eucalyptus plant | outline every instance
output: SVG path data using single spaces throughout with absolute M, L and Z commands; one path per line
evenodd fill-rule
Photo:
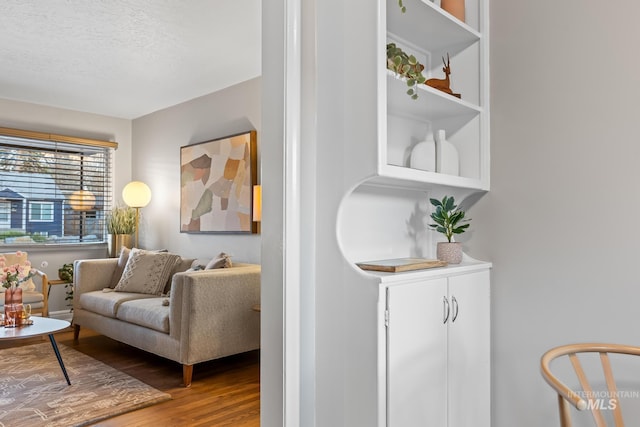
M 409 55 L 406 53 L 394 43 L 387 43 L 387 68 L 394 72 L 398 75 L 407 79 L 407 85 L 409 88 L 406 93 L 414 100 L 418 98 L 416 88 L 418 84 L 423 84 L 426 80 L 422 73 L 425 67 L 418 61 L 414 55 Z
M 468 222 L 472 219 L 466 219 L 464 211 L 458 207 L 455 203 L 454 197 L 444 196 L 442 201 L 432 198 L 430 199 L 430 203 L 435 207 L 435 211 L 431 214 L 431 218 L 436 222 L 428 225 L 437 231 L 445 235 L 448 241 L 451 242 L 454 234 L 463 234 L 470 225 Z
M 123 234 L 127 235 L 135 233 L 136 221 L 136 212 L 134 208 L 126 207 L 114 207 L 109 214 L 107 221 L 107 230 L 109 234 Z
M 402 13 L 405 13 L 406 12 L 406 8 L 403 4 L 403 0 L 398 0 L 398 5 L 400 8 Z

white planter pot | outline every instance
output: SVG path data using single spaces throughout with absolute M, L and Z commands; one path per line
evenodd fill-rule
M 462 259 L 462 244 L 458 242 L 437 242 L 437 260 L 445 261 L 450 264 L 457 264 L 461 263 Z

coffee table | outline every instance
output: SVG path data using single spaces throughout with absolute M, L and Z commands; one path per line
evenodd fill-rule
M 50 341 L 53 349 L 68 385 L 71 385 L 68 375 L 53 334 L 70 326 L 70 322 L 63 320 L 44 317 L 31 316 L 29 320 L 33 320 L 33 324 L 16 327 L 6 328 L 0 325 L 0 340 L 6 340 L 30 338 L 40 336 L 48 335 Z

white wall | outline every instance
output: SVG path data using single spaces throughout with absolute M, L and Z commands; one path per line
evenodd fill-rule
M 639 231 L 635 223 L 640 206 L 638 187 L 640 181 L 637 102 L 640 97 L 640 58 L 637 54 L 639 3 L 622 2 L 612 6 L 597 0 L 536 1 L 522 0 L 491 0 L 491 65 L 492 105 L 491 192 L 469 211 L 475 236 L 468 244 L 472 256 L 492 261 L 492 376 L 493 427 L 558 426 L 555 396 L 539 375 L 539 357 L 552 346 L 579 341 L 604 341 L 640 345 L 637 329 L 640 280 L 637 269 Z
M 139 236 L 140 246 L 144 248 L 164 248 L 187 257 L 210 258 L 223 251 L 233 256 L 233 260 L 260 263 L 260 235 L 189 234 L 180 232 L 179 212 L 180 208 L 180 147 L 254 129 L 258 131 L 258 154 L 260 150 L 261 124 L 261 78 L 256 78 L 199 98 L 133 120 L 133 147 L 132 178 L 147 183 L 151 189 L 152 195 L 151 203 L 141 210 L 141 222 Z
M 131 178 L 131 121 L 129 120 L 86 113 L 9 100 L 0 99 L 0 127 L 8 127 L 36 131 L 56 133 L 65 135 L 114 141 L 118 142 L 118 148 L 115 153 L 114 186 L 117 195 Z M 107 253 L 106 244 L 80 247 L 35 249 L 27 247 L 19 248 L 29 252 L 29 258 L 34 266 L 39 268 L 43 261 L 48 261 L 48 267 L 43 269 L 50 278 L 57 279 L 57 271 L 63 264 L 72 262 L 77 259 L 105 257 Z M 67 304 L 64 300 L 65 295 L 64 286 L 57 286 L 51 289 L 51 299 L 49 305 L 50 312 L 66 310 Z M 7 252 L 17 249 L 13 247 L 7 247 Z

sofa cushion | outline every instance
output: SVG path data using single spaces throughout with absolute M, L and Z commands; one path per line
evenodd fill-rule
M 120 253 L 115 270 L 114 270 L 112 275 L 111 280 L 109 287 L 111 288 L 115 288 L 120 280 L 121 277 L 129 257 L 131 249 L 123 246 Z
M 114 290 L 120 292 L 134 292 L 155 295 L 160 295 L 165 287 L 166 283 L 174 268 L 181 258 L 177 254 L 153 252 L 134 248 L 131 251 L 121 278 Z
M 158 296 L 153 298 L 137 299 L 124 302 L 118 308 L 116 317 L 120 320 L 166 333 L 169 333 L 169 319 L 170 307 L 163 305 L 164 298 Z
M 127 301 L 140 299 L 153 298 L 157 298 L 157 296 L 137 293 L 92 291 L 81 294 L 79 299 L 80 307 L 86 310 L 109 317 L 115 318 L 119 307 L 123 303 Z

